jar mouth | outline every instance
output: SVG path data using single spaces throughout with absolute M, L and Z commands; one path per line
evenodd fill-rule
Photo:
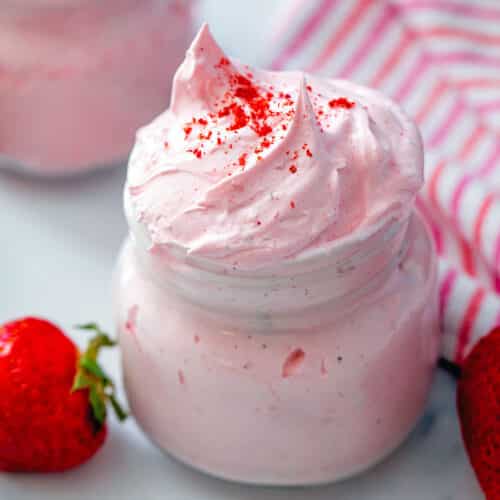
M 235 318 L 236 324 L 244 317 L 252 324 L 268 323 L 268 318 L 295 318 L 295 322 L 301 322 L 302 314 L 308 311 L 312 313 L 307 315 L 309 323 L 323 310 L 348 311 L 383 287 L 406 256 L 411 244 L 411 228 L 415 227 L 416 217 L 412 216 L 397 220 L 392 218 L 367 230 L 369 245 L 364 238 L 361 244 L 352 236 L 348 239 L 350 246 L 337 244 L 344 252 L 341 256 L 338 247 L 320 251 L 285 263 L 286 267 L 268 269 L 259 272 L 231 273 L 220 268 L 215 269 L 198 257 L 186 257 L 185 253 L 178 256 L 171 252 L 163 254 L 149 250 L 132 237 L 131 245 L 137 267 L 144 278 L 168 296 L 176 296 L 212 317 L 221 316 Z M 351 253 L 350 257 L 345 253 L 347 248 Z
M 401 220 L 391 218 L 368 230 L 370 244 L 363 247 L 351 237 L 349 247 L 343 242 L 342 250 L 348 249 L 352 250 L 350 257 L 339 259 L 339 247 L 321 251 L 287 262 L 286 267 L 268 269 L 264 272 L 229 273 L 208 267 L 197 257 L 191 258 L 184 256 L 184 260 L 170 252 L 164 255 L 149 251 L 132 238 L 132 246 L 136 261 L 143 276 L 165 293 L 174 295 L 210 314 L 220 314 L 237 318 L 246 318 L 252 322 L 269 318 L 288 317 L 300 322 L 301 314 L 310 311 L 336 310 L 346 311 L 383 287 L 394 271 L 406 256 L 411 244 L 411 228 L 415 226 L 416 218 L 412 216 Z M 354 250 L 356 243 L 361 247 Z

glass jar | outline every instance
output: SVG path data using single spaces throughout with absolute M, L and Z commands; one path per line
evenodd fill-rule
M 0 12 L 0 166 L 26 170 L 37 174 L 62 176 L 122 162 L 129 153 L 138 127 L 148 122 L 168 105 L 172 75 L 183 57 L 192 33 L 190 0 L 27 0 L 3 0 Z
M 183 462 L 215 476 L 243 482 L 274 485 L 306 485 L 333 481 L 356 474 L 382 459 L 403 441 L 421 414 L 427 399 L 440 342 L 438 322 L 435 253 L 429 234 L 418 213 L 413 213 L 407 221 L 390 220 L 369 231 L 356 230 L 327 249 L 281 264 L 276 269 L 246 273 L 188 256 L 147 250 L 148 244 L 134 228 L 121 253 L 115 285 L 115 311 L 123 357 L 125 383 L 134 416 L 147 434 L 161 448 Z

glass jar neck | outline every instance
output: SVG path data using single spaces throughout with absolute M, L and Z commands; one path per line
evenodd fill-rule
M 243 271 L 235 269 L 217 269 L 209 263 L 188 257 L 182 258 L 169 252 L 153 252 L 145 250 L 142 245 L 135 243 L 135 251 L 141 272 L 159 288 L 174 294 L 182 300 L 212 313 L 244 317 L 272 317 L 301 315 L 308 310 L 312 311 L 325 308 L 344 310 L 355 304 L 381 287 L 404 257 L 407 247 L 408 220 L 390 219 L 376 228 L 336 243 L 331 249 L 322 249 L 307 257 L 288 261 L 274 267 L 251 271 Z

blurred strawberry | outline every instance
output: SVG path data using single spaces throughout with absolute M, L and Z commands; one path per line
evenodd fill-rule
M 463 365 L 461 378 L 458 383 L 457 398 L 457 404 L 462 434 L 471 463 L 481 486 L 488 500 L 500 500 L 500 328 L 497 328 L 478 342 L 466 359 Z

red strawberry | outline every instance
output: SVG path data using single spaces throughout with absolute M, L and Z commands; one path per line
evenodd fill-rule
M 461 378 L 458 384 L 457 397 L 457 405 L 460 418 L 462 434 L 470 460 L 482 488 L 488 500 L 500 500 L 500 328 L 496 328 L 488 335 L 480 340 L 466 359 L 463 365 Z
M 99 348 L 115 345 L 113 341 L 94 324 L 82 325 L 81 329 L 97 332 L 86 352 L 80 354 L 75 345 L 59 328 L 44 320 L 33 318 L 25 318 L 0 326 L 0 470 L 15 472 L 29 471 L 36 472 L 55 472 L 67 470 L 89 460 L 104 443 L 107 434 L 106 419 L 106 402 L 111 403 L 120 419 L 126 418 L 115 398 L 113 385 L 97 363 Z

